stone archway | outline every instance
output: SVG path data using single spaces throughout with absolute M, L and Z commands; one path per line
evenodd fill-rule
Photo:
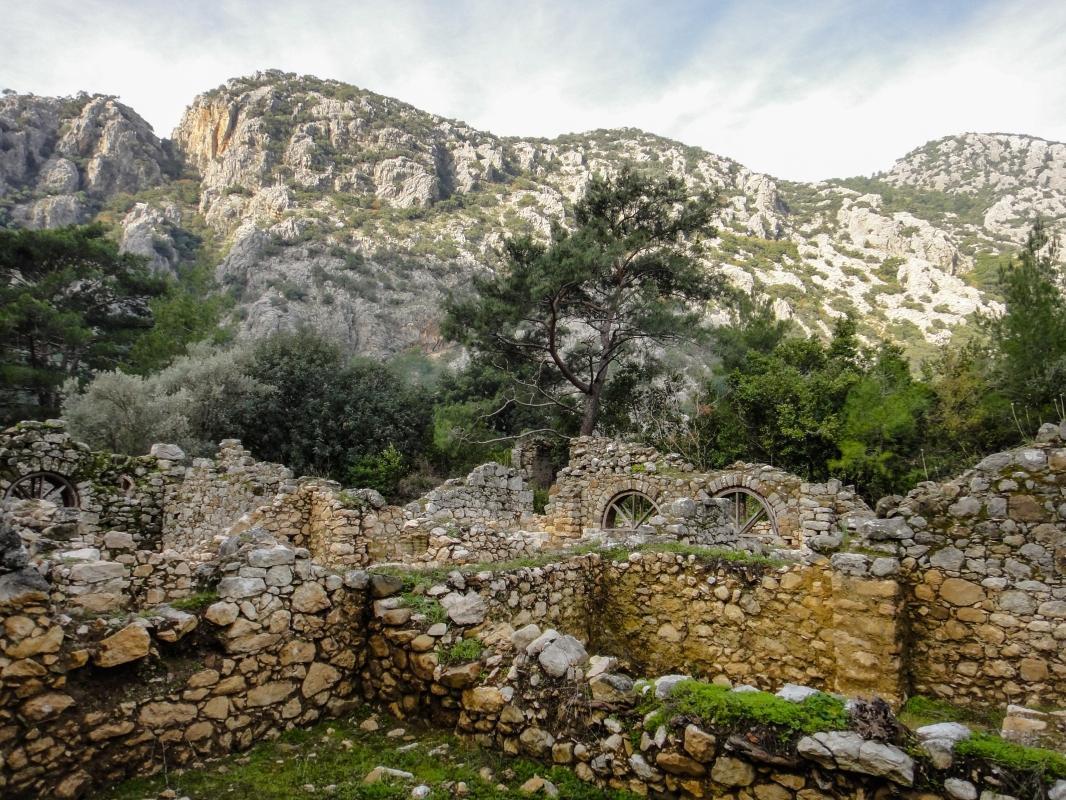
M 776 515 L 770 504 L 760 493 L 744 486 L 735 486 L 719 490 L 712 496 L 725 502 L 727 514 L 734 527 L 734 535 L 739 536 L 757 534 L 767 529 L 770 534 L 775 537 L 779 536 Z
M 653 499 L 643 492 L 635 489 L 629 489 L 618 493 L 608 501 L 602 513 L 600 527 L 605 530 L 634 532 L 647 523 L 651 518 L 659 514 L 659 508 Z
M 44 500 L 61 507 L 76 508 L 80 506 L 79 494 L 74 484 L 66 477 L 58 473 L 47 471 L 37 471 L 23 475 L 11 483 L 5 491 L 4 499 Z

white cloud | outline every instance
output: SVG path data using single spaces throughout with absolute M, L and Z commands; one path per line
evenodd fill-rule
M 40 94 L 69 94 L 81 89 L 118 94 L 166 136 L 194 95 L 235 76 L 270 67 L 345 80 L 500 134 L 547 136 L 599 127 L 635 126 L 711 150 L 783 178 L 807 179 L 873 172 L 931 138 L 967 130 L 1010 131 L 1066 140 L 1066 4 L 1052 0 L 993 4 L 950 22 L 928 19 L 925 4 L 917 3 L 908 18 L 880 28 L 873 12 L 880 5 L 828 0 L 819 3 L 655 4 L 603 2 L 599 4 L 531 3 L 304 2 L 124 2 L 39 0 L 7 9 L 0 35 L 0 84 Z

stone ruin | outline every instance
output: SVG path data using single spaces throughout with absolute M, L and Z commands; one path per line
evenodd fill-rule
M 959 477 L 869 506 L 839 480 L 811 483 L 771 466 L 739 463 L 710 473 L 646 446 L 586 437 L 572 440 L 569 464 L 554 475 L 534 450 L 519 448 L 511 466 L 489 463 L 405 506 L 390 506 L 373 490 L 351 489 L 256 460 L 234 440 L 222 441 L 217 458 L 190 460 L 173 445 L 157 445 L 142 458 L 95 452 L 70 438 L 61 422 L 21 423 L 0 434 L 0 796 L 76 798 L 130 775 L 197 763 L 371 702 L 399 717 L 422 717 L 487 747 L 567 765 L 586 781 L 654 796 L 816 800 L 825 797 L 1004 798 L 1014 786 L 1001 766 L 954 757 L 954 744 L 972 733 L 956 723 L 920 728 L 905 748 L 864 727 L 804 735 L 788 753 L 769 753 L 744 738 L 688 724 L 644 730 L 637 708 L 651 695 L 665 701 L 684 676 L 698 676 L 736 691 L 766 690 L 796 702 L 820 690 L 845 696 L 857 721 L 883 700 L 894 708 L 915 693 L 974 707 L 1007 707 L 1005 737 L 1063 749 L 1066 665 L 1066 426 L 1045 426 L 1034 444 L 990 456 Z M 481 655 L 458 665 L 449 656 L 457 642 L 477 638 Z M 544 514 L 535 514 L 533 488 L 554 477 Z M 1034 796 L 1066 799 L 1066 782 L 1039 784 Z

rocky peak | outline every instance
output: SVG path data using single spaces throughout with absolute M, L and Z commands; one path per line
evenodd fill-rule
M 1066 192 L 1066 145 L 1030 136 L 1006 134 L 965 133 L 932 141 L 912 151 L 897 161 L 883 177 L 889 183 L 943 191 L 950 191 L 975 194 L 987 189 L 998 194 L 1029 188 Z
M 0 191 L 11 219 L 28 227 L 50 227 L 87 221 L 107 199 L 120 192 L 133 193 L 164 182 L 171 160 L 148 123 L 129 107 L 108 96 L 83 94 L 70 98 L 45 98 L 32 95 L 9 95 L 0 97 Z
M 707 244 L 707 267 L 723 272 L 738 288 L 770 297 L 777 316 L 794 320 L 802 332 L 829 334 L 834 320 L 850 312 L 859 318 L 861 335 L 893 337 L 920 356 L 946 341 L 974 312 L 995 310 L 994 287 L 984 286 L 989 259 L 1018 248 L 1035 213 L 1057 222 L 1066 219 L 1065 146 L 1019 135 L 965 134 L 928 143 L 876 176 L 802 184 L 779 180 L 712 153 L 630 127 L 543 138 L 500 137 L 348 84 L 273 70 L 231 80 L 194 98 L 173 134 L 173 148 L 187 170 L 176 180 L 169 173 L 168 148 L 135 113 L 111 98 L 85 95 L 73 99 L 5 98 L 0 102 L 0 204 L 19 225 L 53 225 L 88 219 L 116 192 L 133 195 L 105 209 L 105 218 L 120 225 L 123 248 L 149 257 L 157 269 L 180 270 L 181 261 L 214 263 L 216 278 L 238 300 L 234 321 L 246 337 L 307 324 L 358 352 L 381 355 L 416 347 L 433 352 L 444 347 L 437 330 L 442 297 L 479 270 L 494 269 L 502 239 L 517 232 L 547 237 L 553 221 L 563 221 L 593 175 L 611 175 L 629 164 L 658 176 L 679 176 L 692 190 L 717 190 L 722 202 L 715 220 L 720 236 Z

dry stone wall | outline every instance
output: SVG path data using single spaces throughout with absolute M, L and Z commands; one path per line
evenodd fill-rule
M 532 495 L 521 471 L 489 464 L 401 509 L 368 490 L 347 491 L 328 481 L 293 478 L 282 466 L 257 463 L 236 441 L 223 442 L 218 460 L 183 465 L 181 453 L 160 445 L 147 457 L 123 460 L 79 447 L 54 423 L 33 423 L 3 432 L 0 464 L 9 483 L 41 467 L 75 477 L 81 510 L 33 500 L 7 504 L 0 536 L 0 789 L 5 797 L 79 797 L 92 783 L 159 768 L 238 749 L 281 730 L 347 711 L 358 697 L 379 703 L 399 716 L 426 715 L 485 745 L 569 765 L 590 782 L 644 792 L 809 800 L 818 791 L 850 795 L 906 792 L 914 781 L 891 744 L 852 730 L 811 737 L 782 763 L 766 760 L 718 731 L 675 729 L 634 734 L 631 718 L 642 691 L 631 678 L 680 670 L 744 690 L 792 685 L 898 701 L 914 691 L 979 705 L 1013 703 L 1064 705 L 1066 625 L 1066 428 L 1045 428 L 1034 445 L 989 457 L 961 477 L 878 503 L 878 517 L 838 482 L 810 485 L 770 467 L 746 465 L 707 475 L 647 447 L 578 439 L 543 520 L 532 514 Z M 619 490 L 642 490 L 660 505 L 641 538 L 747 547 L 726 525 L 720 491 L 746 487 L 767 501 L 779 530 L 758 543 L 780 560 L 655 550 L 560 555 L 535 567 L 370 576 L 359 568 L 390 560 L 421 567 L 529 558 L 544 562 L 546 549 L 595 531 L 605 503 Z M 948 777 L 941 760 L 922 786 L 938 789 Z M 1019 711 L 1008 718 L 1020 730 L 1041 720 Z M 108 500 L 110 481 L 124 486 L 122 501 Z M 580 709 L 581 720 L 559 716 L 558 708 Z M 972 770 L 964 780 L 979 788 L 985 778 Z
M 163 607 L 107 625 L 103 619 L 72 627 L 53 611 L 44 592 L 25 591 L 4 601 L 0 646 L 0 788 L 3 797 L 79 797 L 93 783 L 116 781 L 134 773 L 146 773 L 242 748 L 292 727 L 351 710 L 357 690 L 355 675 L 364 653 L 362 618 L 366 573 L 337 576 L 312 563 L 306 550 L 289 548 L 261 535 L 232 541 L 220 563 L 219 600 L 198 615 Z
M 281 465 L 257 461 L 243 448 L 238 440 L 222 440 L 216 459 L 195 459 L 183 476 L 183 480 L 167 493 L 164 520 L 164 547 L 192 553 L 202 550 L 243 514 L 272 499 L 276 494 L 295 488 L 292 472 Z
M 41 473 L 58 476 L 70 484 L 76 495 L 74 505 L 78 510 L 76 528 L 66 534 L 88 536 L 111 529 L 132 531 L 138 541 L 152 541 L 162 532 L 164 498 L 168 488 L 181 480 L 183 469 L 174 461 L 153 455 L 137 457 L 91 451 L 86 445 L 71 438 L 61 420 L 50 420 L 43 422 L 22 422 L 0 432 L 0 499 L 7 499 L 14 486 L 23 478 Z M 54 496 L 53 501 L 62 505 L 62 500 Z
M 879 696 L 898 704 L 905 694 L 901 668 L 905 634 L 901 585 L 892 580 L 849 577 L 832 568 L 825 559 L 776 568 L 724 559 L 701 562 L 694 557 L 663 553 L 635 553 L 622 562 L 604 561 L 596 583 L 597 595 L 590 627 L 596 649 L 623 658 L 639 675 L 678 671 L 766 688 L 795 683 L 853 696 Z
M 1038 441 L 1031 446 L 989 456 L 960 476 L 943 484 L 923 483 L 900 502 L 883 509 L 888 517 L 867 522 L 859 529 L 865 545 L 899 560 L 913 582 L 908 606 L 913 641 L 908 664 L 914 691 L 971 703 L 1013 703 L 1066 705 L 1066 426 L 1045 426 Z

